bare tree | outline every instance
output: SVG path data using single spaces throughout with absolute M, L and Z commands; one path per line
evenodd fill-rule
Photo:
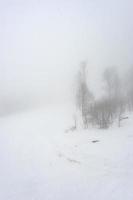
M 120 126 L 120 122 L 122 118 L 123 120 L 123 116 L 122 116 L 126 109 L 126 104 L 125 91 L 123 91 L 123 87 L 121 78 L 120 77 L 116 68 L 112 67 L 113 68 L 107 68 L 104 72 L 103 76 L 105 85 L 106 93 L 107 99 L 108 97 L 109 104 L 108 106 L 110 107 L 111 115 L 112 120 L 116 118 L 118 118 L 118 126 Z
M 105 85 L 106 94 L 109 96 L 107 97 L 112 99 L 116 98 L 115 99 L 120 97 L 121 93 L 121 81 L 117 71 L 116 68 L 112 67 L 105 69 L 104 73 L 103 74 L 103 78 Z
M 133 66 L 129 68 L 126 75 L 125 79 L 125 83 L 126 87 L 125 88 L 127 92 L 127 102 L 129 111 L 133 111 Z
M 89 91 L 86 78 L 86 68 L 87 66 L 85 62 L 84 61 L 81 65 L 80 70 L 78 74 L 77 89 L 76 98 L 76 102 L 77 106 L 81 113 L 84 126 L 84 128 L 87 128 L 88 126 L 88 118 L 90 105 L 93 99 L 93 96 L 91 92 Z

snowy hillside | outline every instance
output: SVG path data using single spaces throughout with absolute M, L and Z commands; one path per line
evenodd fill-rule
M 0 169 L 0 199 L 3 200 L 81 200 L 133 200 L 133 193 L 132 189 L 133 185 L 133 125 L 133 119 L 131 116 L 120 129 L 114 128 L 104 131 L 96 129 L 92 129 L 85 131 L 75 131 L 66 133 L 65 131 L 72 122 L 71 115 L 67 109 L 67 112 L 62 109 L 45 108 L 39 110 L 31 111 L 23 113 L 11 115 L 0 119 L 0 158 L 1 162 Z

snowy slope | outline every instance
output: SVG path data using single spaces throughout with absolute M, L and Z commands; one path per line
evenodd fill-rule
M 133 118 L 132 116 L 125 122 L 121 128 L 113 128 L 109 130 L 104 130 L 92 129 L 85 131 L 75 131 L 66 133 L 65 131 L 72 122 L 71 112 L 62 108 L 56 108 L 45 108 L 27 112 L 11 115 L 0 119 L 0 158 L 1 162 L 0 167 L 0 200 L 75 200 L 133 200 L 133 124 Z

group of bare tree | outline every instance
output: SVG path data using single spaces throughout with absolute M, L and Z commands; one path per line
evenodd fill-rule
M 113 67 L 105 69 L 103 73 L 104 93 L 100 99 L 96 100 L 95 100 L 94 96 L 90 90 L 87 83 L 86 70 L 86 63 L 82 63 L 80 70 L 78 74 L 77 88 L 76 99 L 76 103 L 77 107 L 81 114 L 84 128 L 88 128 L 90 124 L 97 127 L 102 128 L 108 128 L 115 122 L 117 122 L 119 127 L 121 126 L 121 121 L 127 118 L 127 116 L 125 116 L 125 112 L 128 111 L 133 111 L 133 82 L 132 78 L 133 72 L 133 68 L 130 68 L 124 77 L 125 78 L 121 78 L 116 68 Z

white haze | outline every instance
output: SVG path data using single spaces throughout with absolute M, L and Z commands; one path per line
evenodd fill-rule
M 100 75 L 103 69 L 108 66 L 117 66 L 123 69 L 133 64 L 133 24 L 132 20 L 133 16 L 132 12 L 133 4 L 131 0 L 114 0 L 110 1 L 104 0 L 48 0 L 0 0 L 0 96 L 3 113 L 17 109 L 28 107 L 32 104 L 64 103 L 70 100 L 74 80 L 81 61 L 85 60 L 88 64 L 88 76 L 91 86 L 95 93 L 99 92 Z

